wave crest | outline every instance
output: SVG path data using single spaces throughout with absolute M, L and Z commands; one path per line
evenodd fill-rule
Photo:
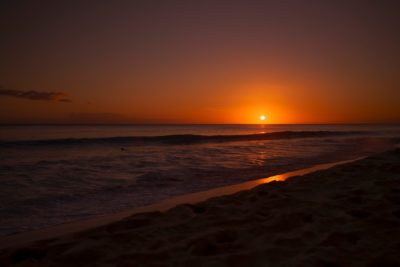
M 181 144 L 212 143 L 227 142 L 246 141 L 269 140 L 284 139 L 307 138 L 312 138 L 336 136 L 342 136 L 366 134 L 368 133 L 364 131 L 283 131 L 279 132 L 275 132 L 255 134 L 237 135 L 195 135 L 191 134 L 156 136 L 134 136 L 118 137 L 96 138 L 78 138 L 58 139 L 36 140 L 12 141 L 0 141 L 0 146 L 27 145 L 35 146 L 50 145 L 73 145 L 96 144 L 135 144 L 139 145 L 154 144 Z

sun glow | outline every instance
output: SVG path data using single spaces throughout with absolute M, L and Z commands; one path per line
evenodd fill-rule
M 260 115 L 259 119 L 262 121 L 265 121 L 266 120 L 266 116 L 264 115 Z

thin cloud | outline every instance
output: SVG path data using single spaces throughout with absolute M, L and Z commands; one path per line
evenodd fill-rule
M 73 101 L 67 98 L 68 94 L 61 92 L 42 92 L 33 90 L 27 91 L 20 90 L 4 89 L 0 89 L 0 96 L 7 96 L 26 99 L 33 100 L 55 101 L 58 102 L 71 102 Z
M 123 115 L 115 113 L 71 113 L 69 117 L 70 120 L 75 123 L 100 123 L 98 124 L 107 123 L 128 123 L 132 121 L 133 120 Z

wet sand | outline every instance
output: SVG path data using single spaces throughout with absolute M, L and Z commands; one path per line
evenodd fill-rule
M 337 165 L 354 161 L 357 159 L 352 159 L 338 162 L 319 164 L 309 168 L 297 170 L 254 180 L 242 183 L 227 186 L 219 187 L 203 191 L 177 196 L 146 206 L 131 209 L 117 213 L 95 216 L 87 219 L 36 230 L 24 232 L 0 238 L 0 250 L 8 247 L 22 245 L 35 241 L 53 238 L 72 233 L 112 223 L 121 220 L 134 214 L 147 212 L 160 211 L 166 211 L 180 204 L 193 204 L 201 202 L 214 197 L 229 195 L 241 191 L 251 189 L 261 184 L 268 183 L 274 181 L 283 181 L 294 176 L 304 175 L 316 171 L 330 168 Z
M 157 211 L 137 214 L 113 223 L 68 235 L 34 243 L 20 247 L 9 248 L 0 252 L 0 266 L 16 265 L 21 266 L 400 266 L 400 190 L 400 149 L 302 176 L 294 177 L 282 182 L 273 182 L 260 185 L 250 190 L 241 191 L 232 195 L 213 198 L 197 204 L 181 204 L 165 212 Z

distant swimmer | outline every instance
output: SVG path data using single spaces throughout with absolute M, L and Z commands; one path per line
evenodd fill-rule
M 127 151 L 127 149 L 122 147 L 119 149 L 122 151 Z

